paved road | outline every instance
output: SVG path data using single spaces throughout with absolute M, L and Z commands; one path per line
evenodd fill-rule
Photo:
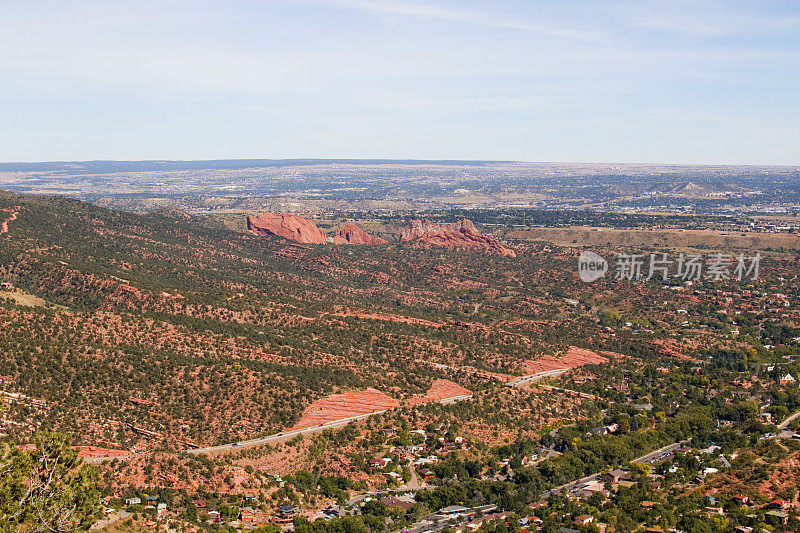
M 450 520 L 454 517 L 449 515 L 448 516 L 440 515 L 436 512 L 422 517 L 423 518 L 411 525 L 409 529 L 409 533 L 423 533 L 427 531 L 440 531 L 445 528 L 451 526 Z M 468 508 L 465 512 L 454 516 L 465 522 L 465 515 L 473 514 L 479 511 L 485 515 L 493 512 L 497 510 L 497 505 L 485 505 Z
M 632 463 L 644 463 L 663 454 L 672 452 L 691 441 L 691 438 L 686 440 L 666 446 L 630 461 Z M 542 493 L 541 498 L 546 498 L 555 492 L 566 490 L 569 491 L 585 483 L 595 480 L 599 476 L 599 472 L 590 475 L 554 488 Z
M 672 453 L 679 448 L 683 446 L 691 441 L 691 439 L 686 439 L 686 440 L 663 447 L 655 451 L 635 459 L 630 463 L 650 463 L 652 459 L 658 459 L 660 455 Z
M 800 412 L 798 412 L 793 414 L 788 417 L 777 426 L 781 430 L 776 436 L 777 438 L 786 439 L 792 439 L 796 432 L 788 428 L 789 424 L 794 420 L 800 417 Z
M 120 510 L 112 516 L 104 520 L 99 521 L 92 525 L 90 529 L 94 530 L 98 530 L 106 527 L 118 521 L 131 516 L 131 513 L 124 510 Z
M 787 429 L 787 428 L 792 421 L 799 417 L 800 417 L 800 411 L 797 412 L 787 418 L 777 426 L 779 429 L 783 430 Z
M 306 428 L 290 430 L 264 437 L 209 447 L 185 450 L 185 452 L 195 454 L 240 449 L 292 438 L 297 436 L 315 433 L 330 429 L 341 428 L 353 421 L 362 419 L 387 412 L 387 410 L 382 410 L 324 423 Z
M 555 369 L 519 377 L 511 380 L 506 383 L 509 386 L 517 388 L 546 378 L 560 375 L 568 371 L 567 367 L 562 369 Z
M 475 395 L 472 393 L 462 395 L 445 399 L 439 400 L 438 403 L 445 405 L 457 402 L 465 399 L 469 399 Z
M 272 442 L 290 439 L 296 436 L 310 434 L 319 432 L 329 429 L 341 428 L 353 421 L 363 419 L 375 415 L 384 413 L 388 410 L 383 410 L 370 413 L 359 415 L 300 429 L 286 431 L 269 436 L 232 443 L 214 446 L 183 450 L 186 453 L 196 454 L 238 449 L 255 446 Z M 90 462 L 101 462 L 116 459 L 121 460 L 125 460 L 136 454 L 131 454 L 126 456 L 106 457 L 96 457 L 86 458 L 85 461 Z
M 256 446 L 273 442 L 290 439 L 299 435 L 304 435 L 316 433 L 329 429 L 334 429 L 343 427 L 351 422 L 387 412 L 389 410 L 382 410 L 328 422 L 310 427 L 293 430 L 289 430 L 264 437 L 220 445 L 207 447 L 183 450 L 186 453 L 197 454 L 236 450 L 243 448 Z M 115 459 L 122 460 L 126 460 L 135 454 L 131 454 L 126 456 L 106 457 L 94 457 L 84 459 L 88 462 L 101 462 Z M 440 400 L 440 404 L 448 404 L 472 397 L 472 393 L 459 396 Z
M 381 497 L 388 494 L 402 494 L 411 493 L 416 494 L 417 489 L 415 489 L 400 487 L 401 488 L 385 489 L 377 491 L 362 493 L 356 495 L 349 499 L 347 505 L 348 507 L 360 502 L 369 497 Z

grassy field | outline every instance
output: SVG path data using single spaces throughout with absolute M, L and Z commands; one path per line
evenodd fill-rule
M 36 296 L 17 289 L 12 290 L 0 290 L 0 298 L 11 298 L 16 304 L 31 307 L 42 307 L 46 305 L 46 301 Z
M 41 307 L 50 306 L 62 309 L 67 309 L 66 307 L 52 304 L 37 296 L 16 288 L 10 290 L 0 290 L 0 298 L 11 298 L 16 304 L 28 307 Z
M 494 232 L 498 237 L 510 240 L 535 241 L 549 242 L 559 246 L 578 247 L 606 246 L 641 247 L 648 248 L 666 248 L 674 250 L 691 249 L 735 251 L 782 251 L 800 254 L 800 235 L 785 233 L 739 232 L 707 230 L 595 228 L 580 226 L 564 228 L 529 228 L 500 229 Z

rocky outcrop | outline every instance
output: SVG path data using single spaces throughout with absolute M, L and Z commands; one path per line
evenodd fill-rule
M 385 244 L 387 241 L 379 237 L 369 234 L 357 225 L 352 223 L 348 223 L 344 227 L 339 229 L 334 233 L 333 242 L 335 244 L 359 244 L 366 245 Z
M 283 237 L 300 243 L 321 244 L 326 244 L 326 238 L 325 233 L 312 222 L 299 215 L 264 213 L 257 217 L 247 216 L 247 229 L 255 234 L 262 235 L 271 235 Z
M 410 222 L 407 228 L 402 231 L 401 237 L 402 241 L 415 241 L 428 245 L 462 249 L 471 249 L 487 253 L 510 257 L 517 257 L 514 251 L 501 245 L 496 239 L 482 235 L 477 230 L 472 222 L 466 219 L 450 224 L 436 224 L 426 219 L 422 220 L 417 219 Z

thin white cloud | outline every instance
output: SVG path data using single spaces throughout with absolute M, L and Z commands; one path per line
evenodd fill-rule
M 0 107 L 0 122 L 9 125 L 0 137 L 1 150 L 30 154 L 49 131 L 94 150 L 93 143 L 140 143 L 152 137 L 152 124 L 164 124 L 164 149 L 184 138 L 199 151 L 269 138 L 287 154 L 310 149 L 304 138 L 358 148 L 373 146 L 372 154 L 395 145 L 411 156 L 423 146 L 430 156 L 443 156 L 457 148 L 467 155 L 469 141 L 501 158 L 519 158 L 534 140 L 552 144 L 553 153 L 567 154 L 576 149 L 575 132 L 587 127 L 584 147 L 613 130 L 631 142 L 668 122 L 683 129 L 687 144 L 709 137 L 707 130 L 732 131 L 749 142 L 752 137 L 709 114 L 739 116 L 754 129 L 772 119 L 771 131 L 790 131 L 798 121 L 797 100 L 787 94 L 797 85 L 798 44 L 784 36 L 796 27 L 794 11 L 750 13 L 743 3 L 727 12 L 705 1 L 678 7 L 642 0 L 616 0 L 605 4 L 569 0 L 559 3 L 530 0 L 174 0 L 141 0 L 130 4 L 96 0 L 27 0 L 3 5 L 0 32 L 0 100 L 14 104 Z M 771 138 L 777 150 L 796 152 L 789 139 Z M 202 135 L 203 117 L 215 117 L 214 131 Z M 771 25 L 782 30 L 782 42 L 765 29 Z M 767 146 L 766 138 L 754 140 L 754 152 Z M 77 129 L 87 136 L 83 142 L 74 135 Z M 98 136 L 106 128 L 117 136 Z
M 690 0 L 678 0 L 667 2 L 636 0 L 615 5 L 610 9 L 617 13 L 633 27 L 685 37 L 704 39 L 713 39 L 744 35 L 776 36 L 788 32 L 800 31 L 800 17 L 786 13 L 770 14 L 758 9 L 756 3 L 731 1 L 721 2 L 697 2 Z
M 566 39 L 589 41 L 598 41 L 602 38 L 597 33 L 569 28 L 560 28 L 555 26 L 518 19 L 499 17 L 493 14 L 474 10 L 458 9 L 430 3 L 384 0 L 328 0 L 328 4 L 367 11 L 375 14 L 424 18 L 455 22 L 500 29 L 517 30 L 536 33 L 547 36 Z

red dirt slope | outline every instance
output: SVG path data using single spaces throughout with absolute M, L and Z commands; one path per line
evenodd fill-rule
M 18 207 L 17 210 L 12 211 L 10 216 L 8 219 L 4 220 L 0 224 L 0 234 L 8 233 L 9 227 L 9 223 L 17 219 L 18 213 Z M 5 210 L 0 210 L 1 212 Z
M 406 402 L 410 405 L 418 405 L 452 398 L 469 394 L 471 391 L 451 381 L 444 379 L 437 379 L 432 385 L 425 395 L 418 395 L 411 398 Z
M 79 449 L 79 456 L 88 458 L 95 457 L 123 457 L 129 455 L 130 452 L 123 450 L 103 448 L 92 446 L 81 446 Z
M 588 364 L 596 364 L 605 363 L 610 360 L 592 351 L 571 346 L 563 357 L 559 358 L 550 355 L 546 355 L 534 361 L 527 361 L 524 366 L 525 373 L 536 373 L 558 369 L 567 369 L 576 368 Z
M 77 449 L 79 457 L 85 458 L 100 457 L 123 457 L 131 454 L 129 451 L 124 450 L 104 448 L 92 446 L 78 446 L 73 449 Z M 19 445 L 17 448 L 23 451 L 29 451 L 35 449 L 35 445 L 31 443 Z
M 315 426 L 328 422 L 390 409 L 399 406 L 400 402 L 392 398 L 380 391 L 373 388 L 369 388 L 362 392 L 350 392 L 329 396 L 313 402 L 306 410 L 302 418 L 292 429 L 297 429 Z

